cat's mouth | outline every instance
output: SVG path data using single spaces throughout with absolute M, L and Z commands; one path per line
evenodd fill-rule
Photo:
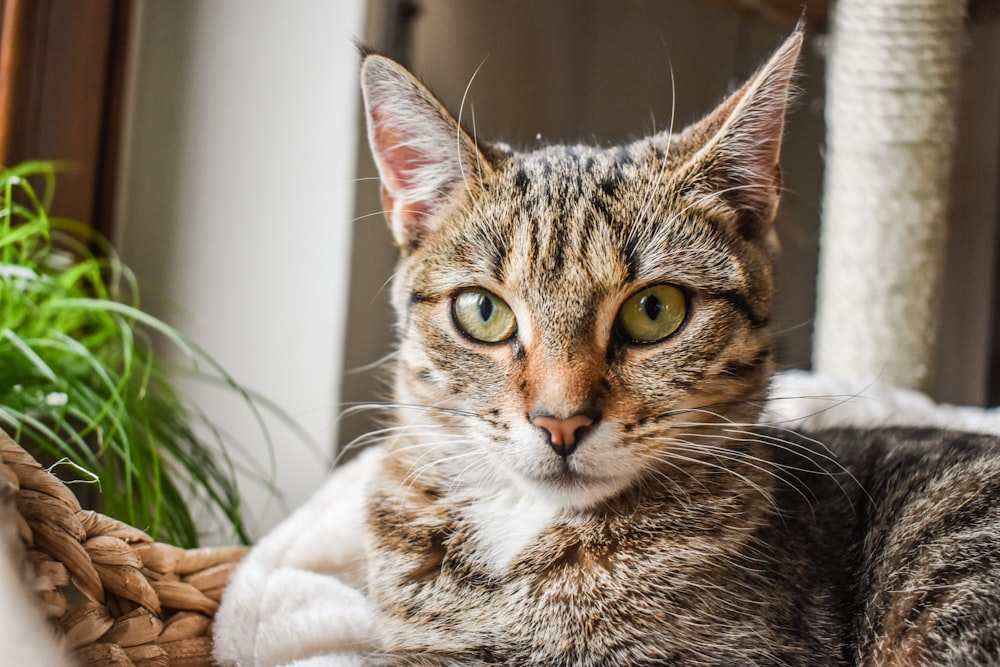
M 535 491 L 554 499 L 567 508 L 583 509 L 591 506 L 619 492 L 628 482 L 619 476 L 581 470 L 572 460 L 566 461 L 558 461 L 542 470 L 536 470 L 524 476 Z
M 572 465 L 566 461 L 561 461 L 556 464 L 559 469 L 542 473 L 538 477 L 538 481 L 546 484 L 550 484 L 558 486 L 584 486 L 589 483 L 601 481 L 596 476 L 584 473 L 574 469 Z

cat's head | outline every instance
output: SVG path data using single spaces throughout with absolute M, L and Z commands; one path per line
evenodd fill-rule
M 712 424 L 755 421 L 771 373 L 772 225 L 782 185 L 778 160 L 788 97 L 803 33 L 799 28 L 743 87 L 701 120 L 679 133 L 661 132 L 626 145 L 606 147 L 554 145 L 523 151 L 475 141 L 421 83 L 400 65 L 376 54 L 364 57 L 362 75 L 370 143 L 381 178 L 384 208 L 401 256 L 393 290 L 400 337 L 396 390 L 398 403 L 425 406 L 411 417 L 411 435 L 426 442 L 414 458 L 453 466 L 454 474 L 479 483 L 514 483 L 570 507 L 587 507 L 690 455 L 663 456 Z

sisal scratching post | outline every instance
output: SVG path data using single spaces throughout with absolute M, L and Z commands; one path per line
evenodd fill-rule
M 938 314 L 937 298 L 942 261 L 949 178 L 951 170 L 964 3 L 959 0 L 839 0 L 834 7 L 829 50 L 827 94 L 827 162 L 824 189 L 816 327 L 814 334 L 814 369 L 857 382 L 879 382 L 925 390 L 931 374 Z

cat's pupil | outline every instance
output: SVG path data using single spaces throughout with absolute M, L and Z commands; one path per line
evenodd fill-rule
M 479 295 L 479 312 L 483 322 L 488 322 L 493 314 L 494 306 L 491 300 L 483 295 Z
M 663 310 L 663 305 L 659 298 L 651 294 L 643 297 L 640 301 L 640 307 L 650 320 L 653 321 L 657 320 Z

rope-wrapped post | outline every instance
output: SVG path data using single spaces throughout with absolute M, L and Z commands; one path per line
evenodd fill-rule
M 827 81 L 827 159 L 824 190 L 816 326 L 814 334 L 814 369 L 860 383 L 874 381 L 925 390 L 930 379 L 939 309 L 938 300 L 955 129 L 964 3 L 960 0 L 840 0 L 835 3 L 831 29 Z

